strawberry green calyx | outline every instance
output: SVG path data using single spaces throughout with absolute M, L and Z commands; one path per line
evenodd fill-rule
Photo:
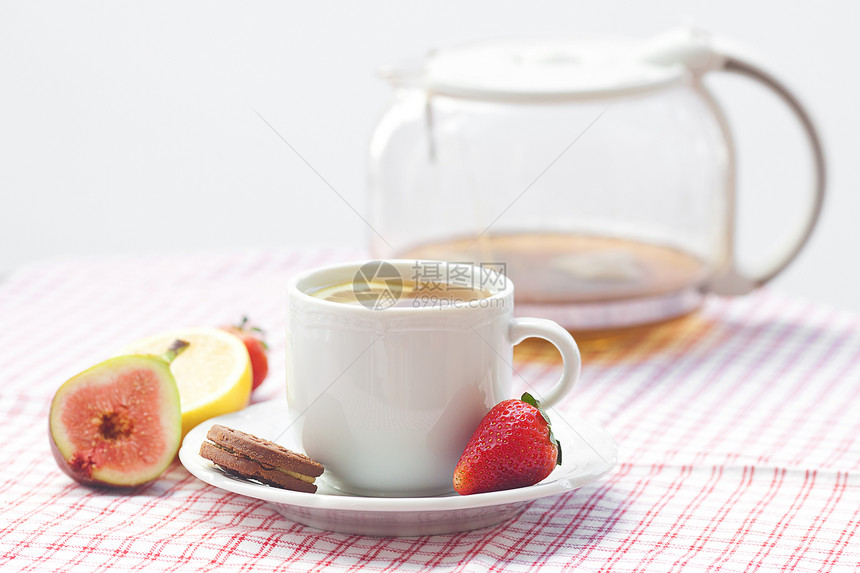
M 265 331 L 259 327 L 250 325 L 250 321 L 247 315 L 243 315 L 241 322 L 233 326 L 238 332 L 248 332 L 253 333 L 264 350 L 269 350 L 269 347 L 265 340 Z
M 546 423 L 549 433 L 549 441 L 556 445 L 557 453 L 556 465 L 562 465 L 562 450 L 560 442 L 555 437 L 552 431 L 551 420 L 544 410 L 540 407 L 540 402 L 529 393 L 525 391 L 521 397 L 521 400 L 537 409 Z

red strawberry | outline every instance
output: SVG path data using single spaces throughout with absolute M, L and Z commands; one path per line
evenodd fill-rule
M 222 326 L 220 328 L 238 337 L 245 345 L 249 354 L 251 364 L 252 376 L 252 390 L 257 388 L 266 378 L 268 371 L 268 366 L 267 353 L 268 347 L 263 339 L 264 333 L 260 328 L 250 325 L 247 317 L 243 317 L 241 324 L 230 326 Z
M 548 476 L 556 465 L 561 465 L 561 446 L 552 434 L 549 419 L 541 409 L 538 402 L 528 393 L 524 393 L 521 400 L 515 399 L 506 400 L 493 407 L 482 420 L 466 447 L 456 466 L 453 477 L 454 489 L 462 495 L 509 489 L 533 485 Z

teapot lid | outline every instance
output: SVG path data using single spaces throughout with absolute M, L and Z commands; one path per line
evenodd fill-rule
M 680 62 L 662 62 L 642 56 L 641 44 L 618 38 L 578 39 L 515 39 L 487 41 L 440 49 L 431 53 L 424 63 L 423 87 L 431 92 L 455 97 L 526 102 L 576 99 L 633 94 L 660 88 L 679 81 L 688 69 Z

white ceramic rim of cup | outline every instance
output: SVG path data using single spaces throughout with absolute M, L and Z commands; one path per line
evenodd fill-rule
M 383 309 L 373 309 L 363 306 L 325 300 L 307 293 L 299 284 L 319 274 L 350 270 L 351 274 L 344 280 L 352 281 L 357 270 L 365 264 L 375 262 L 384 262 L 394 265 L 400 271 L 402 267 L 406 265 L 410 268 L 417 264 L 438 265 L 460 265 L 469 267 L 473 269 L 473 276 L 476 269 L 482 269 L 477 265 L 470 263 L 446 261 L 427 259 L 368 259 L 364 260 L 337 264 L 309 269 L 295 276 L 288 284 L 288 295 L 297 295 L 303 304 L 316 305 L 323 309 L 339 309 L 338 312 L 348 312 L 357 313 L 365 316 L 384 312 L 386 316 L 392 317 L 405 314 L 412 314 L 417 312 L 436 313 L 447 313 L 473 311 L 482 309 L 466 301 L 453 302 L 449 305 L 416 307 L 398 307 L 394 306 Z M 487 270 L 505 277 L 503 287 L 489 296 L 478 300 L 484 301 L 505 300 L 513 295 L 514 286 L 509 277 L 492 269 Z

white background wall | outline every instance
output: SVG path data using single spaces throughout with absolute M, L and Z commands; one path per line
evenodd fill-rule
M 254 113 L 260 112 L 355 209 L 366 214 L 365 159 L 369 134 L 392 95 L 374 73 L 382 64 L 422 55 L 433 47 L 483 38 L 516 35 L 619 34 L 645 37 L 685 23 L 731 37 L 753 47 L 773 72 L 797 89 L 819 122 L 829 156 L 831 191 L 816 235 L 796 263 L 773 283 L 776 289 L 860 310 L 860 277 L 856 252 L 860 239 L 860 141 L 860 32 L 860 5 L 847 0 L 810 2 L 766 0 L 603 2 L 437 0 L 433 2 L 382 0 L 311 2 L 0 2 L 0 274 L 46 257 L 213 249 L 273 245 L 362 244 L 368 234 L 363 223 Z M 726 101 L 740 140 L 742 203 L 740 240 L 747 260 L 755 262 L 789 227 L 791 212 L 803 205 L 808 167 L 797 131 L 770 97 L 740 80 L 720 76 L 709 83 Z

